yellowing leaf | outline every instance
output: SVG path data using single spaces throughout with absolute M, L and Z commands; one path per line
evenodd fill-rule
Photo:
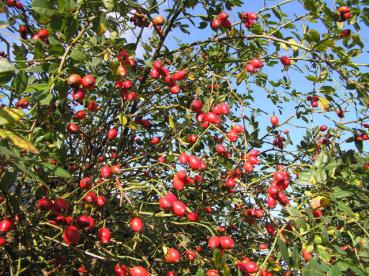
M 107 61 L 111 60 L 110 59 L 110 53 L 109 52 L 105 52 L 104 56 L 104 60 Z
M 20 120 L 24 115 L 23 111 L 19 109 L 5 107 L 1 109 L 0 110 L 0 125 L 4 125 L 14 123 Z
M 125 124 L 126 126 L 128 121 L 127 117 L 122 114 L 119 115 L 119 120 L 121 124 L 125 126 Z
M 187 80 L 195 81 L 196 79 L 196 78 L 194 74 L 188 74 L 187 78 L 189 79 Z
M 288 51 L 289 50 L 288 45 L 284 43 L 280 43 L 281 48 L 285 50 L 286 51 Z
M 317 196 L 311 200 L 310 204 L 313 209 L 323 208 L 327 207 L 330 203 L 330 200 L 327 198 L 323 196 Z
M 177 138 L 178 140 L 181 144 L 181 145 L 185 146 L 190 145 L 188 144 L 190 143 L 186 142 L 180 138 Z
M 129 126 L 129 128 L 133 130 L 137 130 L 137 127 L 135 123 L 131 123 Z
M 195 92 L 197 96 L 200 96 L 201 94 L 201 88 L 198 87 L 198 89 L 197 87 Z
M 330 107 L 330 101 L 325 98 L 321 97 L 319 97 L 319 107 L 324 111 L 328 111 Z
M 11 131 L 0 130 L 0 136 L 4 139 L 8 139 L 16 146 L 22 149 L 32 153 L 38 153 L 38 150 L 34 147 L 32 143 L 31 143 L 27 140 L 19 136 L 18 135 Z
M 175 124 L 172 117 L 170 116 L 169 115 L 168 119 L 170 127 L 173 129 L 175 128 Z
M 294 39 L 289 39 L 288 42 L 290 47 L 295 51 L 298 49 L 297 45 L 298 45 Z

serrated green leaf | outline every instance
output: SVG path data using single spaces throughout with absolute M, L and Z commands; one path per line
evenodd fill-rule
M 32 9 L 33 10 L 37 13 L 41 15 L 49 16 L 55 14 L 56 12 L 56 10 L 51 1 L 47 0 L 33 0 L 31 5 Z

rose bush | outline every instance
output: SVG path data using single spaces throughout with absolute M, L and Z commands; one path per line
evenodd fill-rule
M 37 0 L 29 1 L 7 0 L 0 3 L 5 19 L 0 37 L 6 48 L 0 59 L 0 77 L 2 101 L 0 112 L 0 230 L 1 274 L 52 275 L 57 274 L 104 275 L 313 275 L 367 275 L 369 258 L 368 130 L 369 78 L 365 40 L 360 39 L 369 24 L 369 2 L 362 0 L 333 1 L 315 0 L 294 0 L 274 1 L 258 10 L 250 10 L 239 0 L 132 1 L 108 0 Z

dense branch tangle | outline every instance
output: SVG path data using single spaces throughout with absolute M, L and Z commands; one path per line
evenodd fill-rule
M 83 265 L 92 274 L 112 274 L 117 263 L 131 268 L 130 275 L 136 275 L 132 267 L 140 265 L 152 275 L 164 275 L 170 270 L 176 270 L 179 275 L 202 275 L 214 269 L 225 275 L 253 273 L 264 275 L 315 271 L 335 275 L 354 272 L 359 275 L 367 273 L 368 211 L 363 206 L 369 200 L 364 187 L 368 174 L 364 169 L 367 134 L 366 86 L 368 77 L 353 58 L 365 49 L 357 34 L 343 36 L 344 24 L 348 24 L 347 8 L 339 10 L 324 1 L 276 1 L 269 7 L 265 5 L 258 11 L 239 14 L 241 1 L 79 1 L 35 1 L 23 10 L 9 5 L 9 31 L 14 39 L 21 24 L 28 26 L 9 61 L 1 60 L 0 68 L 11 72 L 11 79 L 0 76 L 8 100 L 1 119 L 9 112 L 14 122 L 0 121 L 1 148 L 1 210 L 0 237 L 5 244 L 0 250 L 5 253 L 1 261 L 2 274 L 76 272 L 83 273 Z M 287 16 L 289 4 L 302 10 L 300 15 Z M 178 200 L 167 208 L 164 203 L 173 192 Z M 211 246 L 211 236 L 223 236 L 219 245 Z M 351 11 L 359 19 L 359 5 L 352 4 Z M 197 250 L 197 257 L 190 261 L 188 256 Z M 297 78 L 299 74 L 306 76 L 310 83 Z M 10 230 L 3 227 L 9 221 L 13 222 Z M 348 245 L 349 250 L 342 253 L 340 247 Z M 181 262 L 177 263 L 177 250 L 181 253 Z M 309 23 L 318 18 L 318 26 Z M 334 107 L 342 108 L 335 115 Z

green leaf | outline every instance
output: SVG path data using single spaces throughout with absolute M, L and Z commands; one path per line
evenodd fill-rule
M 206 275 L 205 271 L 201 268 L 198 268 L 198 269 L 195 276 L 206 276 Z
M 71 176 L 71 174 L 67 171 L 60 167 L 58 167 L 50 163 L 43 162 L 42 165 L 53 173 L 54 176 L 56 176 L 64 178 L 70 178 Z
M 1 109 L 0 110 L 0 125 L 14 124 L 15 123 L 21 119 L 24 115 L 23 111 L 19 109 L 5 107 Z
M 310 42 L 319 42 L 320 38 L 320 33 L 318 31 L 311 29 L 308 34 L 307 36 L 307 40 Z
M 294 268 L 298 268 L 299 267 L 300 257 L 299 250 L 297 245 L 295 245 L 293 249 L 292 254 L 293 264 Z
M 49 105 L 51 102 L 53 98 L 53 95 L 50 93 L 48 94 L 43 98 L 39 101 L 40 105 Z
M 110 11 L 114 9 L 114 1 L 112 0 L 102 0 L 103 3 L 105 7 L 108 11 Z
M 65 36 L 67 41 L 74 37 L 78 29 L 78 22 L 73 16 L 69 16 L 65 18 L 64 17 L 63 27 L 62 25 L 63 32 Z
M 219 249 L 215 249 L 213 252 L 213 259 L 216 266 L 216 267 L 220 267 L 222 264 L 223 263 L 223 259 Z
M 58 0 L 58 7 L 60 12 L 70 12 L 74 10 L 77 6 L 77 4 L 75 0 Z
M 353 195 L 353 193 L 349 191 L 342 190 L 340 187 L 335 187 L 333 193 L 331 195 L 331 199 L 338 199 L 348 197 Z
M 18 170 L 17 170 L 13 168 L 12 171 L 6 170 L 1 179 L 0 184 L 0 190 L 4 192 L 4 193 L 8 193 L 10 189 L 16 181 L 17 175 Z
M 199 28 L 200 29 L 204 29 L 208 26 L 208 22 L 204 21 L 202 21 L 199 25 L 198 29 Z
M 288 264 L 290 264 L 290 260 L 289 256 L 288 249 L 285 242 L 282 239 L 278 238 L 278 246 L 280 250 L 281 254 L 283 258 L 286 262 Z
M 70 57 L 74 60 L 77 61 L 85 61 L 87 60 L 87 56 L 86 54 L 81 47 L 77 47 L 75 48 L 71 51 Z
M 49 0 L 33 0 L 31 5 L 33 10 L 41 15 L 49 16 L 52 15 L 56 13 L 56 9 L 55 8 Z
M 335 90 L 333 87 L 325 85 L 324 87 L 323 85 L 320 89 L 320 92 L 324 94 L 332 94 L 336 91 Z
M 25 90 L 28 84 L 28 79 L 27 75 L 25 71 L 20 71 L 15 77 L 12 83 L 12 85 L 17 93 L 20 94 Z
M 341 272 L 338 266 L 337 265 L 333 265 L 328 272 L 327 276 L 333 276 L 340 275 L 341 273 Z
M 4 84 L 8 82 L 13 76 L 14 73 L 16 69 L 15 68 L 8 60 L 4 58 L 0 58 L 0 83 Z

